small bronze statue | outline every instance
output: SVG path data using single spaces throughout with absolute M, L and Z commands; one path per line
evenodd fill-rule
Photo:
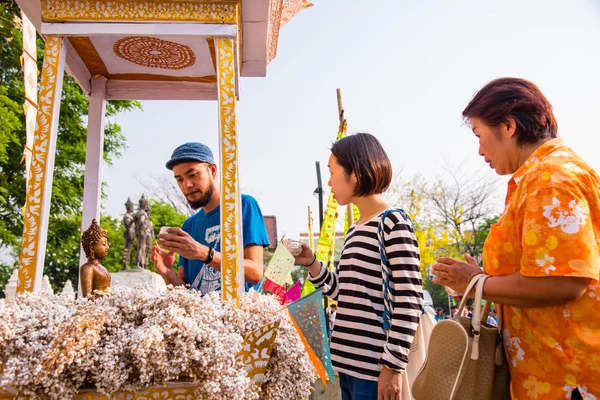
M 135 230 L 134 215 L 134 204 L 129 197 L 125 204 L 126 208 L 126 212 L 123 218 L 124 234 L 124 248 L 122 262 L 122 266 L 123 270 L 127 270 L 129 267 L 131 253 L 132 249 L 135 239 L 136 234 Z
M 84 297 L 107 291 L 109 289 L 111 281 L 111 276 L 107 269 L 99 263 L 108 254 L 109 246 L 107 239 L 107 231 L 100 228 L 96 220 L 94 218 L 89 228 L 82 234 L 81 241 L 83 248 L 88 259 L 86 263 L 80 267 L 80 278 L 82 293 Z
M 139 201 L 139 208 L 137 212 L 134 216 L 135 225 L 135 229 L 137 240 L 136 268 L 146 269 L 148 265 L 148 261 L 153 238 L 153 225 L 150 219 L 150 213 L 151 211 L 147 200 L 143 194 Z

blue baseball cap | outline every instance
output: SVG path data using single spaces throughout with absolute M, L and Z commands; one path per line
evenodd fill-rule
M 166 164 L 166 169 L 172 170 L 175 165 L 185 162 L 194 161 L 214 164 L 214 159 L 213 154 L 209 147 L 199 142 L 188 142 L 177 147 L 173 152 L 170 160 Z

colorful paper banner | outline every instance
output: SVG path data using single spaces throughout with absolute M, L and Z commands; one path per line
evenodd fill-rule
M 287 306 L 287 310 L 296 329 L 319 376 L 326 387 L 327 383 L 327 375 L 331 381 L 335 382 L 333 367 L 332 367 L 329 347 L 326 330 L 325 317 L 322 302 L 322 291 L 319 289 Z

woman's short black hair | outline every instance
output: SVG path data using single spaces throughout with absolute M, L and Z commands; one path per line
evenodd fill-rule
M 342 166 L 348 175 L 355 174 L 357 178 L 357 185 L 355 189 L 354 196 L 363 197 L 373 194 L 380 194 L 388 188 L 392 179 L 392 168 L 391 163 L 385 151 L 380 143 L 373 135 L 366 133 L 357 133 L 343 138 L 333 144 L 331 151 L 340 166 Z

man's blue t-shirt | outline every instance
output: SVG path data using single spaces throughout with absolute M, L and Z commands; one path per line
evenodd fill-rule
M 195 214 L 187 219 L 181 228 L 199 243 L 214 248 L 217 252 L 221 251 L 220 216 L 220 205 L 208 213 L 201 209 Z M 265 247 L 269 245 L 268 237 L 261 210 L 256 200 L 252 196 L 241 194 L 242 214 L 243 246 L 258 245 Z M 179 265 L 183 266 L 186 282 L 193 289 L 200 291 L 203 295 L 216 290 L 221 290 L 221 272 L 205 264 L 200 260 L 189 260 L 181 256 L 179 256 Z M 246 292 L 254 285 L 246 282 Z

